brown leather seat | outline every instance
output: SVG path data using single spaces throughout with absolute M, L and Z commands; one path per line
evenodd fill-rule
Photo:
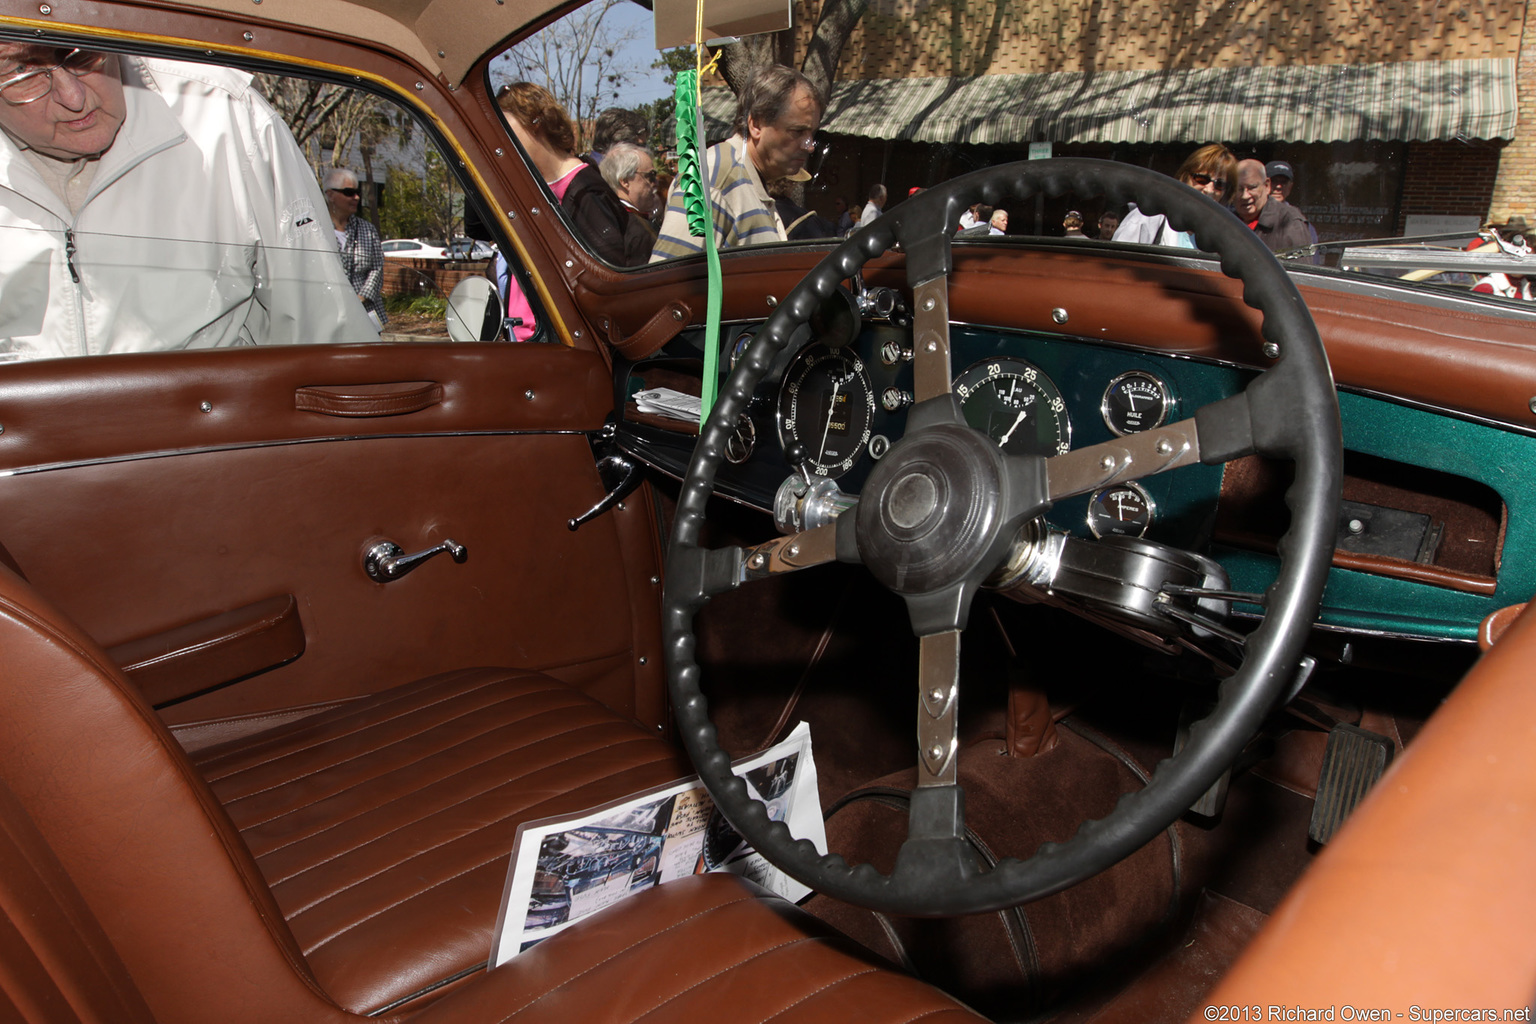
M 309 965 L 329 995 L 357 1012 L 373 1012 L 484 965 L 517 827 L 521 822 L 579 811 L 692 773 L 674 749 L 569 687 L 541 674 L 476 668 L 432 677 L 281 729 L 195 754 L 194 763 L 240 831 Z
M 629 1022 L 656 1015 L 724 1022 L 867 1020 L 973 1022 L 979 1019 L 929 986 L 895 974 L 793 907 L 732 875 L 714 874 L 685 879 L 641 895 L 582 922 L 420 1011 L 375 1019 L 440 1024 L 477 1022 L 600 1021 Z M 96 919 L 15 797 L 0 783 L 0 1019 L 63 1024 L 153 1024 L 157 1019 Z M 359 1021 L 311 992 L 306 1010 L 301 987 L 292 985 L 299 1002 L 279 998 L 244 1015 L 232 1006 L 187 1007 L 193 1020 L 245 1020 Z
M 0 820 L 1 988 L 20 1019 L 188 1022 L 356 1019 L 357 1013 L 435 1021 L 565 1018 L 626 1020 L 709 1007 L 709 1019 L 797 1019 L 831 1015 L 896 1020 L 965 1012 L 941 994 L 877 966 L 787 905 L 727 877 L 698 878 L 667 886 L 582 922 L 496 972 L 483 972 L 511 841 L 519 822 L 581 808 L 677 777 L 687 768 L 672 748 L 553 679 L 531 672 L 479 668 L 440 675 L 189 757 L 101 649 L 16 575 L 0 567 Z

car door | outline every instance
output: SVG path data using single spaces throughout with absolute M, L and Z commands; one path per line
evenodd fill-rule
M 6 560 L 114 656 L 188 745 L 195 746 L 437 672 L 481 665 L 537 668 L 573 683 L 617 709 L 661 729 L 665 715 L 656 642 L 660 576 L 654 513 L 646 489 L 574 531 L 567 523 L 604 497 L 591 441 L 612 408 L 610 368 L 589 337 L 583 347 L 557 343 L 587 333 L 542 310 L 545 344 L 451 343 L 443 330 L 339 338 L 346 342 L 127 353 L 0 363 L 0 540 Z M 405 292 L 440 301 L 456 279 L 490 274 L 486 263 L 430 273 L 405 267 Z M 136 247 L 144 280 L 175 281 L 179 263 L 156 256 L 152 241 Z M 415 555 L 436 548 L 442 552 L 390 580 L 367 557 Z M 92 255 L 109 247 L 85 233 L 70 240 L 88 283 Z M 223 253 L 185 257 L 194 265 L 228 262 Z M 187 302 L 203 301 L 196 276 L 189 273 Z M 178 301 L 173 288 L 156 291 L 157 301 Z

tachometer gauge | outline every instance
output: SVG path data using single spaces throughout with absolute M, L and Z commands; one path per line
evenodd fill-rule
M 779 437 L 786 448 L 797 442 L 807 452 L 809 472 L 817 476 L 836 479 L 854 466 L 870 439 L 874 402 L 873 389 L 867 370 L 857 354 L 846 348 L 834 350 L 817 343 L 800 352 L 786 373 L 779 397 Z
M 1105 423 L 1116 435 L 1123 436 L 1161 426 L 1166 420 L 1173 404 L 1172 394 L 1167 384 L 1154 374 L 1143 371 L 1130 371 L 1114 379 L 1107 387 L 1101 403 L 1101 410 Z
M 972 364 L 955 379 L 953 387 L 968 424 L 985 432 L 1010 454 L 1052 456 L 1070 451 L 1071 424 L 1059 391 L 1050 378 L 1030 363 L 1014 358 L 1000 358 Z

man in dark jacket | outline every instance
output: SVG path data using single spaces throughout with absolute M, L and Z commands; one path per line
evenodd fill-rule
M 1238 174 L 1238 187 L 1233 200 L 1233 210 L 1260 238 L 1271 251 L 1278 252 L 1307 246 L 1313 243 L 1307 219 L 1300 211 L 1286 203 L 1271 198 L 1271 184 L 1263 162 L 1253 159 L 1239 161 Z
M 656 174 L 652 156 L 638 145 L 620 141 L 609 148 L 601 165 L 601 173 L 604 180 L 613 191 L 628 214 L 624 235 L 624 257 L 621 263 L 626 266 L 637 266 L 647 263 L 656 237 L 650 218 L 660 203 L 654 186 Z

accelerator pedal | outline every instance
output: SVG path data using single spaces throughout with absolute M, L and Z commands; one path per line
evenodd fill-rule
M 1309 837 L 1320 844 L 1327 843 L 1383 774 L 1391 761 L 1395 750 L 1393 741 L 1388 737 L 1342 722 L 1331 730 L 1326 744 L 1314 807 L 1309 827 Z

